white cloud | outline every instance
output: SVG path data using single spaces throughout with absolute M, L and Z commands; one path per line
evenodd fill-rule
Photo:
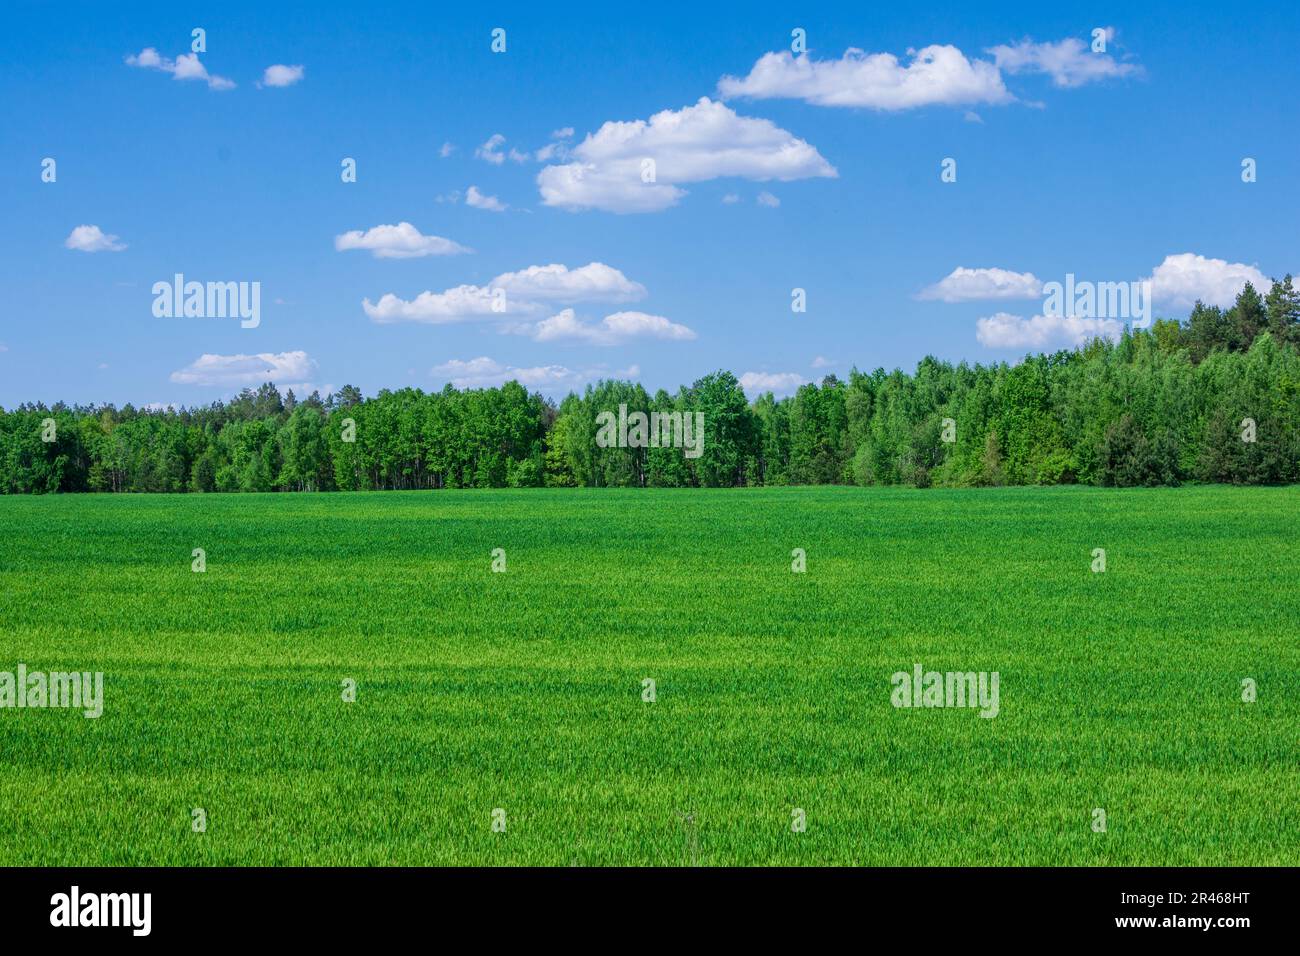
M 363 232 L 354 230 L 335 237 L 335 248 L 339 251 L 359 249 L 370 250 L 375 258 L 411 258 L 435 255 L 451 255 L 473 251 L 448 239 L 436 236 L 424 236 L 411 223 L 403 221 L 396 225 L 380 225 Z
M 1152 300 L 1167 308 L 1189 308 L 1199 299 L 1207 304 L 1230 307 L 1248 280 L 1263 294 L 1271 287 L 1271 282 L 1256 266 L 1209 258 L 1191 253 L 1168 255 L 1145 281 L 1151 282 Z M 918 294 L 917 299 L 956 302 L 1004 299 L 1034 299 L 1043 296 L 1043 283 L 1031 273 L 1019 273 L 999 268 L 973 269 L 959 267 L 946 277 Z M 1090 333 L 1090 327 L 1057 325 L 1041 316 L 1028 321 L 1000 313 L 981 322 L 991 340 L 1007 340 L 1010 347 L 1044 344 L 1050 340 L 1074 344 L 1078 334 Z M 1007 320 L 1015 319 L 1015 331 Z
M 663 110 L 647 120 L 607 122 L 572 150 L 573 162 L 545 167 L 536 177 L 544 204 L 571 210 L 599 209 L 617 213 L 656 212 L 675 205 L 686 192 L 678 185 L 724 177 L 788 181 L 816 177 L 835 177 L 839 173 L 811 145 L 765 119 L 739 116 L 724 104 L 702 97 L 696 104 L 677 111 Z M 652 160 L 654 177 L 648 182 L 648 171 Z
M 637 311 L 622 311 L 606 316 L 601 324 L 620 339 L 636 337 L 650 337 L 658 339 L 679 341 L 696 339 L 696 333 L 687 326 L 672 322 L 662 316 L 652 315 Z
M 551 341 L 567 339 L 584 339 L 589 340 L 595 335 L 599 334 L 599 329 L 578 319 L 573 309 L 569 308 L 534 324 L 521 326 L 517 331 L 529 334 L 537 341 Z
M 808 55 L 794 56 L 790 51 L 768 52 L 758 59 L 746 77 L 724 76 L 717 84 L 722 98 L 743 97 L 757 99 L 788 98 L 828 107 L 861 107 L 889 112 L 935 105 L 960 106 L 1013 103 L 1016 98 L 1004 85 L 1003 70 L 1008 74 L 1039 73 L 1050 75 L 1057 87 L 1070 88 L 1101 80 L 1140 73 L 1138 65 L 1120 62 L 1108 53 L 1093 53 L 1089 44 L 1075 37 L 1059 41 L 1038 43 L 1031 40 L 986 49 L 994 61 L 968 57 L 956 46 L 935 44 L 907 52 L 910 59 L 905 65 L 893 53 L 866 53 L 850 47 L 840 59 L 816 60 Z M 964 116 L 971 122 L 981 122 L 977 114 L 967 111 Z M 1114 39 L 1114 29 L 1107 28 L 1107 42 Z
M 168 60 L 160 56 L 155 48 L 146 47 L 139 54 L 127 55 L 126 60 L 127 64 L 143 68 L 150 68 L 170 71 L 174 66 L 174 61 Z M 169 65 L 164 67 L 164 61 Z
M 1000 299 L 1032 299 L 1042 296 L 1042 282 L 1031 273 L 1020 273 L 999 268 L 973 268 L 957 267 L 948 276 L 923 290 L 916 297 L 922 300 L 938 300 L 950 303 L 977 300 Z
M 1050 75 L 1056 87 L 1071 88 L 1106 79 L 1130 75 L 1140 72 L 1140 68 L 1134 64 L 1118 62 L 1109 53 L 1093 53 L 1089 44 L 1078 38 L 1069 38 L 1056 42 L 1035 43 L 1027 39 L 1012 45 L 999 45 L 985 51 L 994 55 L 996 66 L 1010 74 L 1039 73 Z M 1106 36 L 1107 43 L 1113 40 L 1116 31 L 1108 26 Z
M 815 357 L 810 366 L 815 369 L 819 369 L 833 367 L 838 364 L 819 355 L 820 356 Z
M 1079 346 L 1091 339 L 1099 337 L 1117 340 L 1122 332 L 1122 323 L 1113 319 L 1105 319 L 1039 315 L 1026 319 L 1000 311 L 992 316 L 978 319 L 977 324 L 977 339 L 984 346 L 990 348 L 1058 348 Z
M 125 243 L 120 242 L 120 237 L 116 235 L 103 233 L 98 225 L 82 225 L 75 227 L 66 239 L 64 244 L 66 248 L 91 253 L 105 251 L 119 252 L 127 248 Z
M 537 305 L 495 294 L 492 288 L 470 285 L 462 285 L 439 293 L 424 291 L 412 300 L 404 300 L 391 293 L 385 294 L 373 305 L 368 297 L 362 301 L 363 310 L 375 322 L 385 324 L 407 321 L 431 324 L 446 324 L 485 317 L 534 312 L 540 310 Z
M 740 202 L 740 196 L 735 193 L 727 193 L 722 197 L 721 202 L 724 204 L 735 204 Z
M 717 87 L 723 98 L 740 97 L 759 99 L 792 98 L 823 106 L 860 107 L 891 111 L 934 105 L 998 104 L 1014 101 L 994 63 L 970 59 L 952 45 L 930 45 L 918 51 L 909 50 L 910 62 L 904 66 L 895 55 L 887 53 L 867 54 L 859 49 L 849 48 L 839 60 L 815 60 L 805 54 L 795 58 L 789 51 L 763 54 L 746 77 L 723 76 Z
M 505 365 L 485 356 L 467 360 L 451 360 L 432 369 L 431 374 L 435 377 L 448 380 L 457 388 L 469 388 L 498 386 L 510 380 L 518 381 L 527 388 L 534 390 L 576 389 L 588 382 L 603 378 L 634 379 L 640 376 L 640 368 L 635 364 L 626 369 L 610 371 L 604 364 L 581 370 L 575 370 L 559 365 L 520 367 Z
M 543 310 L 542 302 L 603 302 L 618 303 L 635 301 L 646 296 L 646 287 L 629 279 L 619 270 L 601 263 L 594 262 L 572 270 L 561 264 L 538 266 L 499 275 L 484 286 L 464 285 L 438 293 L 426 291 L 408 302 L 389 292 L 373 305 L 368 298 L 363 301 L 363 309 L 372 320 L 382 323 L 408 321 L 441 324 L 494 316 L 535 315 Z
M 439 150 L 439 156 L 444 159 L 450 156 L 455 149 L 455 146 L 449 142 L 444 142 Z
M 758 204 L 769 207 L 775 208 L 780 206 L 780 199 L 768 191 L 762 191 L 757 195 L 756 200 Z
M 305 73 L 303 65 L 291 65 L 275 64 L 265 69 L 262 81 L 262 86 L 273 87 L 285 87 L 293 85 L 301 81 Z
M 465 197 L 466 204 L 474 208 L 495 212 L 504 212 L 508 208 L 496 197 L 481 193 L 475 185 L 469 185 Z
M 570 150 L 567 142 L 552 142 L 535 151 L 535 159 L 539 162 L 547 162 L 553 160 L 567 161 L 570 157 Z M 566 141 L 572 138 L 574 134 L 574 127 L 564 127 L 551 132 L 551 140 L 557 140 Z
M 308 378 L 317 365 L 306 352 L 300 350 L 291 352 L 225 355 L 203 354 L 188 366 L 170 374 L 172 383 L 203 386 L 238 387 L 246 385 L 259 385 L 266 382 L 292 380 L 300 383 Z
M 538 149 L 533 157 L 539 162 L 549 162 L 552 160 L 564 161 L 570 158 L 570 153 L 568 145 L 564 143 L 553 142 Z
M 503 365 L 485 355 L 468 361 L 452 360 L 435 367 L 432 371 L 433 376 L 447 379 L 457 388 L 468 388 L 498 386 L 507 381 L 516 380 L 528 388 L 563 387 L 576 388 L 591 379 L 589 374 L 557 365 L 539 366 L 523 368 Z
M 127 56 L 125 61 L 128 65 L 170 73 L 176 80 L 200 80 L 206 82 L 211 90 L 225 90 L 234 88 L 236 84 L 227 78 L 214 75 L 210 75 L 195 53 L 182 54 L 174 60 L 161 56 L 155 48 L 147 47 L 139 53 Z
M 598 262 L 594 262 L 572 270 L 561 264 L 529 267 L 523 270 L 501 274 L 489 283 L 490 287 L 505 289 L 508 295 L 513 298 L 559 301 L 569 303 L 588 301 L 611 302 L 630 302 L 644 298 L 647 292 L 644 286 L 627 278 L 620 270 Z
M 502 134 L 496 133 L 475 150 L 475 156 L 495 165 L 503 165 L 506 156 L 499 148 L 507 140 Z
M 794 372 L 774 373 L 749 371 L 742 374 L 739 378 L 739 383 L 747 396 L 755 396 L 770 391 L 777 395 L 788 394 L 794 392 L 807 381 L 804 377 Z
M 672 341 L 688 341 L 696 338 L 696 333 L 685 325 L 674 323 L 664 317 L 636 311 L 617 312 L 607 316 L 599 323 L 589 323 L 578 318 L 573 309 L 565 309 L 555 315 L 520 330 L 531 335 L 534 340 L 541 342 L 570 340 L 581 341 L 596 345 L 617 345 L 636 338 L 649 338 Z
M 1271 281 L 1255 266 L 1242 263 L 1230 263 L 1222 259 L 1207 258 L 1198 254 L 1184 253 L 1167 256 L 1149 278 L 1153 300 L 1169 307 L 1190 308 L 1198 299 L 1208 305 L 1230 307 L 1248 280 L 1263 295 L 1271 288 Z

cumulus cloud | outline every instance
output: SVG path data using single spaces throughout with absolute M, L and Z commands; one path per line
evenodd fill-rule
M 916 298 L 923 300 L 938 300 L 950 303 L 966 301 L 997 299 L 1037 299 L 1042 293 L 1042 282 L 1031 273 L 1020 273 L 999 268 L 973 268 L 957 267 L 952 273 L 920 292 Z
M 498 386 L 507 381 L 514 380 L 531 389 L 562 387 L 575 388 L 590 380 L 589 374 L 557 365 L 526 367 L 516 367 L 504 365 L 486 356 L 467 360 L 452 360 L 435 367 L 432 371 L 433 376 L 447 379 L 457 388 L 469 388 Z
M 369 298 L 363 300 L 362 307 L 366 314 L 377 323 L 415 322 L 429 324 L 447 324 L 473 319 L 539 311 L 540 306 L 509 297 L 491 288 L 472 285 L 462 285 L 439 293 L 424 291 L 412 300 L 405 300 L 389 292 L 372 304 Z
M 539 162 L 549 162 L 553 160 L 567 161 L 570 156 L 570 150 L 567 141 L 573 137 L 575 130 L 571 127 L 565 127 L 553 131 L 551 137 L 553 141 L 537 150 L 534 158 Z
M 1270 280 L 1255 266 L 1242 263 L 1232 263 L 1191 253 L 1168 255 L 1150 276 L 1152 300 L 1168 307 L 1190 308 L 1198 299 L 1208 305 L 1230 307 L 1248 281 L 1263 294 L 1272 286 Z
M 411 258 L 435 255 L 451 255 L 473 251 L 446 238 L 422 235 L 411 223 L 403 221 L 396 225 L 379 225 L 364 232 L 355 230 L 336 236 L 334 241 L 336 250 L 343 251 L 358 249 L 369 250 L 375 258 Z
M 762 191 L 757 195 L 756 200 L 758 204 L 772 208 L 780 207 L 780 199 L 768 191 Z
M 746 77 L 724 76 L 717 85 L 722 98 L 740 97 L 757 99 L 792 98 L 823 106 L 862 107 L 889 112 L 933 105 L 999 104 L 1014 101 L 994 63 L 969 58 L 952 45 L 930 45 L 918 51 L 908 51 L 911 61 L 904 65 L 891 53 L 866 54 L 862 49 L 849 48 L 839 60 L 815 60 L 807 55 L 793 56 L 790 51 L 764 53 Z
M 1076 38 L 1069 38 L 1056 42 L 1037 43 L 1027 39 L 1015 44 L 994 46 L 986 51 L 994 56 L 996 66 L 1010 74 L 1037 73 L 1050 75 L 1055 86 L 1066 88 L 1078 87 L 1093 82 L 1136 74 L 1141 70 L 1137 65 L 1118 61 L 1108 53 L 1093 53 L 1090 44 Z M 1106 30 L 1106 43 L 1113 40 L 1115 33 L 1109 26 Z
M 576 389 L 588 382 L 603 378 L 634 379 L 640 375 L 640 368 L 635 364 L 626 369 L 611 371 L 604 364 L 578 371 L 559 365 L 520 367 L 503 364 L 485 356 L 469 360 L 452 360 L 437 366 L 430 371 L 433 376 L 450 381 L 456 388 L 470 388 L 498 386 L 510 380 L 518 381 L 527 388 L 534 390 Z
M 535 154 L 535 159 L 539 162 L 549 162 L 553 160 L 565 160 L 569 158 L 568 149 L 565 143 L 551 143 L 538 149 Z
M 538 341 L 552 341 L 568 339 L 581 339 L 588 340 L 599 330 L 589 324 L 578 319 L 573 309 L 569 308 L 534 324 L 520 326 L 515 331 L 528 334 Z
M 170 373 L 172 383 L 202 386 L 239 387 L 247 385 L 257 385 L 270 381 L 286 382 L 291 381 L 301 385 L 310 384 L 305 381 L 317 365 L 304 350 L 288 352 L 226 355 L 204 354 L 184 368 Z
M 571 308 L 520 330 L 527 332 L 535 341 L 544 342 L 571 340 L 597 345 L 618 345 L 637 338 L 649 338 L 670 341 L 688 341 L 696 338 L 696 333 L 687 326 L 672 322 L 664 317 L 636 311 L 617 312 L 607 316 L 599 323 L 590 323 L 577 317 Z
M 572 150 L 572 163 L 545 166 L 536 177 L 544 204 L 573 211 L 597 209 L 618 213 L 656 212 L 675 205 L 686 192 L 679 185 L 724 177 L 737 177 L 760 181 L 789 181 L 817 177 L 835 177 L 839 173 L 811 145 L 765 119 L 741 117 L 724 104 L 702 97 L 695 105 L 657 113 L 648 120 L 608 121 Z
M 1010 349 L 1043 349 L 1077 347 L 1094 338 L 1102 337 L 1117 340 L 1122 332 L 1122 323 L 1113 319 L 1105 319 L 1039 315 L 1026 319 L 1003 312 L 977 320 L 977 339 L 984 347 Z
M 779 395 L 792 393 L 807 381 L 803 376 L 793 372 L 776 373 L 749 371 L 739 376 L 739 382 L 747 396 L 755 396 L 769 391 Z
M 466 204 L 474 208 L 495 212 L 504 212 L 508 208 L 497 197 L 483 194 L 475 185 L 469 185 L 465 197 Z
M 363 310 L 377 323 L 408 321 L 442 324 L 480 318 L 543 314 L 547 302 L 575 303 L 582 302 L 601 302 L 618 303 L 635 301 L 647 295 L 644 286 L 627 278 L 621 271 L 602 263 L 595 262 L 571 270 L 562 264 L 529 267 L 521 271 L 503 273 L 482 286 L 464 285 L 438 293 L 426 291 L 408 302 L 389 292 L 373 305 L 368 298 L 363 301 Z
M 491 281 L 490 287 L 504 289 L 512 297 L 576 303 L 586 301 L 613 302 L 630 302 L 644 298 L 648 292 L 642 284 L 628 279 L 620 270 L 598 262 L 594 262 L 572 270 L 562 264 L 536 265 L 520 271 L 503 273 Z
M 209 88 L 215 90 L 226 90 L 234 88 L 236 83 L 226 78 L 210 74 L 195 53 L 183 54 L 174 59 L 161 56 L 155 48 L 146 47 L 138 54 L 133 54 L 126 57 L 126 63 L 131 66 L 169 73 L 177 80 L 199 80 L 207 83 Z
M 696 333 L 685 325 L 674 323 L 661 316 L 652 315 L 637 311 L 623 311 L 606 316 L 601 324 L 618 338 L 649 337 L 666 340 L 692 340 L 696 338 Z
M 292 65 L 274 64 L 265 69 L 261 85 L 268 87 L 285 87 L 293 85 L 301 81 L 305 73 L 303 65 Z
M 968 56 L 953 45 L 933 44 L 918 50 L 907 50 L 907 63 L 890 53 L 870 53 L 851 47 L 838 59 L 816 59 L 806 54 L 795 56 L 790 51 L 768 52 L 757 60 L 746 77 L 724 76 L 717 86 L 722 98 L 797 99 L 820 106 L 865 108 L 883 111 L 896 111 L 936 105 L 949 106 L 1001 105 L 1017 100 L 1007 88 L 1002 74 L 1049 74 L 1057 87 L 1068 88 L 1140 72 L 1138 65 L 1118 61 L 1108 53 L 1093 53 L 1089 44 L 1075 37 L 1056 42 L 1035 42 L 1029 39 L 985 50 L 995 58 L 991 61 Z M 966 110 L 965 116 L 969 121 L 980 122 L 978 115 Z M 1107 27 L 1107 41 L 1114 38 L 1114 30 Z
M 75 227 L 66 239 L 64 244 L 66 248 L 91 253 L 105 251 L 118 252 L 128 248 L 125 243 L 120 242 L 120 237 L 116 235 L 103 233 L 98 225 L 82 225 Z
M 475 156 L 495 165 L 502 165 L 507 157 L 499 148 L 506 142 L 506 138 L 497 132 L 475 150 Z
M 439 150 L 439 156 L 444 159 L 450 156 L 455 149 L 455 146 L 449 142 L 444 142 Z
M 1169 309 L 1188 309 L 1198 300 L 1210 305 L 1230 307 L 1246 283 L 1251 282 L 1258 291 L 1267 292 L 1272 282 L 1254 265 L 1209 258 L 1191 252 L 1167 256 L 1144 281 L 1151 282 L 1151 300 Z M 958 268 L 944 278 L 916 295 L 918 299 L 950 302 L 1007 299 L 1035 299 L 1043 295 L 1043 283 L 1031 273 L 1021 273 L 998 268 Z M 1001 336 L 1006 323 L 1000 320 L 1013 317 L 1001 312 L 987 320 L 992 336 Z M 1013 345 L 1040 344 L 1035 341 L 1015 339 Z M 1019 323 L 1037 321 L 1016 319 Z M 1038 329 L 1048 329 L 1046 325 L 1039 324 Z

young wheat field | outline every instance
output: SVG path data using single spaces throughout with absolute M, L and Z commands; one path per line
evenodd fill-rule
M 274 495 L 0 497 L 0 670 L 103 672 L 103 716 L 56 708 L 0 708 L 0 865 L 484 864 L 606 865 L 911 864 L 1150 865 L 1300 864 L 1300 488 L 1202 487 L 1142 490 L 1061 488 L 928 491 L 829 487 L 737 490 L 548 490 Z M 894 707 L 891 674 L 924 670 L 998 673 L 997 716 L 967 707 Z

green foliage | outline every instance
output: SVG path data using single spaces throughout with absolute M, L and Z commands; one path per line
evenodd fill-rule
M 557 407 L 513 381 L 494 389 L 384 390 L 369 400 L 350 384 L 329 398 L 283 399 L 272 384 L 246 390 L 229 403 L 176 411 L 28 405 L 0 414 L 0 493 L 286 491 L 516 487 L 720 487 L 813 484 L 948 486 L 1084 484 L 1128 486 L 1204 481 L 1248 485 L 1300 481 L 1300 297 L 1289 275 L 1262 296 L 1248 283 L 1229 310 L 1196 304 L 1186 323 L 1160 319 L 1148 331 L 1126 332 L 1118 342 L 1093 340 L 1078 349 L 982 367 L 924 358 L 913 373 L 851 370 L 847 382 L 831 375 L 779 401 L 768 392 L 748 401 L 733 373 L 718 370 L 671 394 L 624 381 L 603 380 L 565 397 Z M 704 440 L 698 456 L 667 446 L 601 447 L 595 440 L 603 413 L 704 417 Z M 47 419 L 55 421 L 55 438 L 43 441 Z

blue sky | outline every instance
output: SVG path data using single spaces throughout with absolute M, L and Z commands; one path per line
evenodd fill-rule
M 951 360 L 1006 360 L 1116 329 L 1104 320 L 1043 320 L 1042 282 L 1153 280 L 1157 315 L 1185 316 L 1191 299 L 1228 300 L 1247 278 L 1298 271 L 1297 10 L 1292 4 L 1240 12 L 1198 5 L 927 4 L 914 10 L 865 5 L 745 4 L 743 15 L 690 5 L 497 6 L 483 11 L 437 5 L 59 4 L 6 5 L 0 31 L 0 276 L 8 305 L 0 325 L 0 400 L 203 404 L 270 377 L 282 385 L 436 388 L 517 378 L 553 397 L 601 376 L 622 375 L 669 390 L 720 367 L 742 374 L 751 395 L 857 367 L 910 368 L 927 353 Z M 229 318 L 155 317 L 153 285 L 179 272 L 188 280 L 260 282 L 260 324 L 250 329 Z M 194 27 L 206 30 L 206 51 L 189 61 Z M 495 289 L 505 289 L 506 313 L 484 309 Z M 343 158 L 356 159 L 357 182 L 341 182 Z M 1094 28 L 1108 29 L 1105 53 L 1091 50 Z M 941 182 L 943 159 L 957 160 L 956 182 Z M 806 30 L 806 54 L 791 51 L 793 29 Z M 806 290 L 806 312 L 791 311 L 794 288 Z M 1241 181 L 1245 157 L 1256 160 L 1256 182 Z M 654 183 L 641 181 L 643 158 L 656 160 Z M 42 182 L 44 158 L 56 160 L 56 181 Z M 496 27 L 505 29 L 505 53 L 490 49 Z

